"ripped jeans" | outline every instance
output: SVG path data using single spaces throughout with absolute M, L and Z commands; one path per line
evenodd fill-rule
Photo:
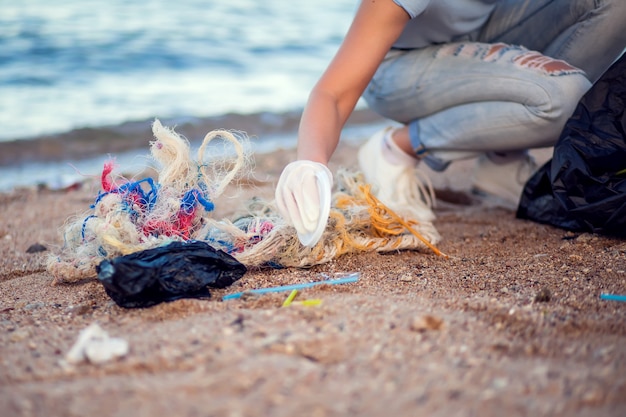
M 526 149 L 553 146 L 582 96 L 626 48 L 626 0 L 504 0 L 499 2 L 491 17 L 481 29 L 451 43 L 410 50 L 390 50 L 363 95 L 370 108 L 383 116 L 409 126 L 409 134 L 416 154 L 435 170 L 443 170 L 453 160 L 477 156 L 483 153 L 525 154 Z

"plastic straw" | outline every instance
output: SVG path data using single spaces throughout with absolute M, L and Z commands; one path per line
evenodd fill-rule
M 292 305 L 311 306 L 317 306 L 322 304 L 322 300 L 320 299 L 310 299 L 306 300 L 298 301 L 294 301 L 290 304 Z
M 333 285 L 342 284 L 353 283 L 358 281 L 360 274 L 358 271 L 341 278 L 321 281 L 297 284 L 288 285 L 276 287 L 264 288 L 256 289 L 230 294 L 223 296 L 222 300 L 237 299 L 241 297 L 245 294 L 261 294 L 277 292 L 299 290 L 309 288 L 320 285 L 327 284 Z
M 604 300 L 615 301 L 626 302 L 626 295 L 606 294 L 602 294 L 601 293 L 600 298 Z
M 287 307 L 292 304 L 292 303 L 296 296 L 298 291 L 294 289 L 295 290 L 292 290 L 290 294 L 284 302 L 283 301 L 282 307 Z

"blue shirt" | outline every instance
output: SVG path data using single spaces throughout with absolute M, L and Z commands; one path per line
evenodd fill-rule
M 480 28 L 488 19 L 498 0 L 392 0 L 406 11 L 411 18 L 398 40 L 394 43 L 394 47 L 401 48 L 421 48 L 429 45 L 452 42 L 459 38 Z

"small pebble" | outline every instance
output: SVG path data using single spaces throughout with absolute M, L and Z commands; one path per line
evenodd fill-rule
M 43 252 L 47 250 L 47 246 L 46 248 L 44 245 L 37 243 L 35 243 L 28 247 L 28 248 L 26 251 L 26 253 L 34 253 Z
M 66 310 L 67 312 L 78 316 L 86 314 L 92 310 L 92 306 L 88 304 L 78 304 L 80 305 L 73 306 L 69 306 Z
M 9 339 L 12 342 L 20 342 L 30 337 L 30 333 L 25 329 L 18 329 L 10 334 Z
M 426 316 L 422 316 L 414 318 L 410 325 L 410 330 L 415 331 L 422 332 L 428 330 L 440 330 L 443 326 L 444 323 L 442 319 L 433 316 L 427 315 Z
M 543 287 L 536 295 L 534 300 L 536 301 L 534 302 L 548 302 L 551 300 L 551 296 L 552 296 L 551 292 L 547 287 Z

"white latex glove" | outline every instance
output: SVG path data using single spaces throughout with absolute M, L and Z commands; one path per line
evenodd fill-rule
M 311 247 L 315 246 L 321 237 L 326 227 L 330 211 L 331 193 L 333 178 L 329 169 L 321 163 L 305 160 L 299 160 L 290 163 L 284 169 L 278 182 L 275 194 L 278 210 L 286 221 L 295 227 L 300 241 L 304 246 Z

